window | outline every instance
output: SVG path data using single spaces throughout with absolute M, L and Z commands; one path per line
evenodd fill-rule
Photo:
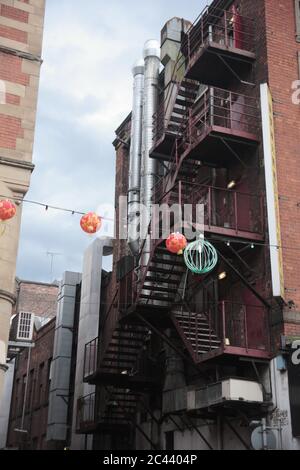
M 13 413 L 14 418 L 18 417 L 19 397 L 20 389 L 19 391 L 20 385 L 20 380 L 19 377 L 16 381 L 15 390 L 15 400 L 14 404 Z
M 300 0 L 295 0 L 295 8 L 296 26 L 296 39 L 299 43 L 300 41 Z
M 52 359 L 51 357 L 48 361 L 47 380 L 48 378 L 47 383 L 45 395 L 45 400 L 48 401 L 49 399 L 49 394 L 51 385 L 52 373 Z
M 40 364 L 39 369 L 38 389 L 38 406 L 39 406 L 43 403 L 44 399 L 43 393 L 44 391 L 44 381 L 43 383 L 44 377 L 44 362 Z
M 29 410 L 31 409 L 33 393 L 34 379 L 34 370 L 33 368 L 30 372 L 28 384 L 28 391 L 27 406 L 27 410 Z

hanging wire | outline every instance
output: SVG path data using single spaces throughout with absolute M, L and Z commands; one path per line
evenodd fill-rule
M 49 204 L 43 203 L 36 201 L 29 200 L 23 199 L 20 197 L 14 197 L 2 195 L 0 195 L 0 198 L 10 199 L 20 203 L 25 203 L 42 207 L 47 211 L 50 209 L 63 212 L 69 213 L 72 215 L 77 215 L 84 216 L 89 211 L 85 212 L 82 212 L 77 210 L 65 208 L 58 206 L 53 206 Z M 101 217 L 102 221 L 103 220 L 114 222 L 114 219 L 112 219 L 105 217 Z

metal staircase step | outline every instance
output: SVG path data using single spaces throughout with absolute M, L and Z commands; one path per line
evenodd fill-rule
M 111 347 L 116 345 L 110 345 L 106 352 L 106 354 L 110 355 L 117 354 L 120 356 L 130 356 L 135 357 L 137 356 L 137 352 L 135 351 L 127 351 L 129 350 L 124 351 L 120 350 L 120 349 L 117 344 L 116 347 L 117 345 L 116 349 L 115 349 Z M 131 348 L 132 349 L 138 349 L 136 348 Z M 129 347 L 130 348 L 128 345 L 127 348 Z
M 153 291 L 153 290 L 158 292 L 169 293 L 171 294 L 172 293 L 176 294 L 178 291 L 178 289 L 164 287 L 153 285 L 144 285 L 143 288 L 143 290 L 148 290 Z
M 122 346 L 120 346 L 120 344 L 116 342 L 112 342 L 109 347 L 108 350 L 112 347 L 114 346 L 117 347 L 124 347 L 130 349 L 140 349 L 141 345 L 143 342 L 138 344 L 136 343 L 130 343 L 122 344 Z
M 173 112 L 180 115 L 186 115 L 186 110 L 178 107 L 177 106 L 173 108 Z
M 196 338 L 194 338 L 188 337 L 192 344 L 196 346 L 197 344 L 201 346 L 205 346 L 207 344 L 205 343 L 212 344 L 219 345 L 221 344 L 219 340 L 217 338 L 213 339 L 206 338 L 208 339 L 202 338 L 198 338 L 198 341 L 196 341 Z
M 194 102 L 194 99 L 182 98 L 180 98 L 179 95 L 176 99 L 175 103 L 179 106 L 185 107 L 186 109 L 192 107 Z M 173 111 L 176 112 L 177 114 L 177 111 Z
M 166 265 L 175 266 L 184 267 L 183 262 L 183 260 L 179 260 L 178 256 L 177 259 L 178 260 L 163 259 L 159 259 L 161 258 L 154 257 L 153 259 L 152 257 L 151 263 L 163 264 Z
M 148 269 L 149 272 L 154 272 L 162 274 L 172 275 L 173 276 L 178 276 L 182 277 L 182 276 L 184 273 L 184 271 L 172 270 L 172 272 L 170 272 L 170 269 L 159 268 L 155 266 L 150 266 Z
M 158 278 L 153 276 L 146 276 L 145 280 L 149 282 L 155 282 L 163 284 L 167 284 L 178 285 L 178 280 L 176 279 Z
M 197 93 L 199 89 L 200 83 L 189 81 L 188 79 L 184 79 L 181 83 L 181 86 L 187 89 L 193 90 L 197 95 Z
M 179 90 L 178 92 L 178 96 L 182 96 L 189 99 L 194 101 L 197 95 L 197 92 L 190 89 L 186 86 L 182 86 Z
M 116 358 L 110 358 L 105 356 L 103 360 L 102 364 L 107 364 L 107 363 L 111 364 L 111 363 L 115 362 L 119 364 L 126 364 L 130 365 L 133 364 L 133 366 L 136 362 L 136 360 L 132 359 L 119 358 L 115 357 Z
M 133 368 L 130 366 L 125 366 L 111 365 L 107 365 L 103 364 L 99 370 L 101 372 L 107 373 L 110 370 L 124 371 L 131 372 L 129 371 Z
M 123 331 L 121 332 L 119 331 L 113 333 L 113 338 L 116 339 L 132 339 L 140 341 L 143 341 L 145 334 L 141 333 L 133 332 L 127 331 L 129 332 Z
M 169 303 L 171 303 L 173 299 L 174 298 L 168 297 L 163 297 L 158 295 L 154 295 L 150 296 L 143 294 L 142 295 L 141 293 L 140 298 L 150 300 L 155 300 L 164 302 Z
M 171 114 L 170 122 L 172 122 L 180 124 L 184 124 L 185 122 L 184 118 L 172 115 Z

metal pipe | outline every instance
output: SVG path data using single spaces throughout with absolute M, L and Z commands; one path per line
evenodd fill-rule
M 146 233 L 150 222 L 151 214 L 153 190 L 157 168 L 155 159 L 150 158 L 150 151 L 154 143 L 154 136 L 155 132 L 153 118 L 158 106 L 158 87 L 160 67 L 161 63 L 160 58 L 160 48 L 159 43 L 155 40 L 150 40 L 146 42 L 144 49 L 145 69 L 144 102 L 143 119 L 142 154 L 141 187 L 141 201 L 148 213 L 142 225 L 143 233 L 143 237 L 146 237 L 141 263 L 142 267 L 147 265 L 149 261 L 151 250 L 151 235 Z
M 28 352 L 27 365 L 26 376 L 26 380 L 24 393 L 23 402 L 22 416 L 21 421 L 21 430 L 24 431 L 25 418 L 26 408 L 27 394 L 28 390 L 29 374 L 30 369 L 31 353 L 31 347 L 29 347 Z
M 142 144 L 142 126 L 143 110 L 144 88 L 144 60 L 140 59 L 134 66 L 132 71 L 134 79 L 132 116 L 131 125 L 131 137 L 130 154 L 129 177 L 128 202 L 128 244 L 131 251 L 134 256 L 137 256 L 139 252 L 139 234 L 140 200 L 141 168 Z

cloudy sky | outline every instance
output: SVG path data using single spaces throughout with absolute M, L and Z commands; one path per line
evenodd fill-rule
M 35 200 L 82 211 L 96 210 L 104 214 L 107 206 L 114 203 L 114 170 L 115 161 L 113 145 L 114 131 L 130 111 L 132 96 L 131 66 L 141 55 L 144 42 L 150 38 L 160 39 L 160 29 L 169 18 L 176 16 L 194 20 L 207 2 L 199 0 L 153 0 L 149 2 L 112 0 L 108 2 L 103 0 L 48 0 L 46 12 L 43 57 L 34 154 L 35 169 L 27 199 Z M 81 232 L 78 217 L 52 211 L 46 211 L 35 206 L 25 205 L 23 216 L 17 275 L 25 279 L 48 282 L 60 278 L 65 270 L 81 271 L 83 252 L 92 239 Z M 51 259 L 47 252 L 59 253 L 54 258 L 54 266 L 51 274 Z M 105 226 L 102 234 L 109 233 L 111 227 Z

